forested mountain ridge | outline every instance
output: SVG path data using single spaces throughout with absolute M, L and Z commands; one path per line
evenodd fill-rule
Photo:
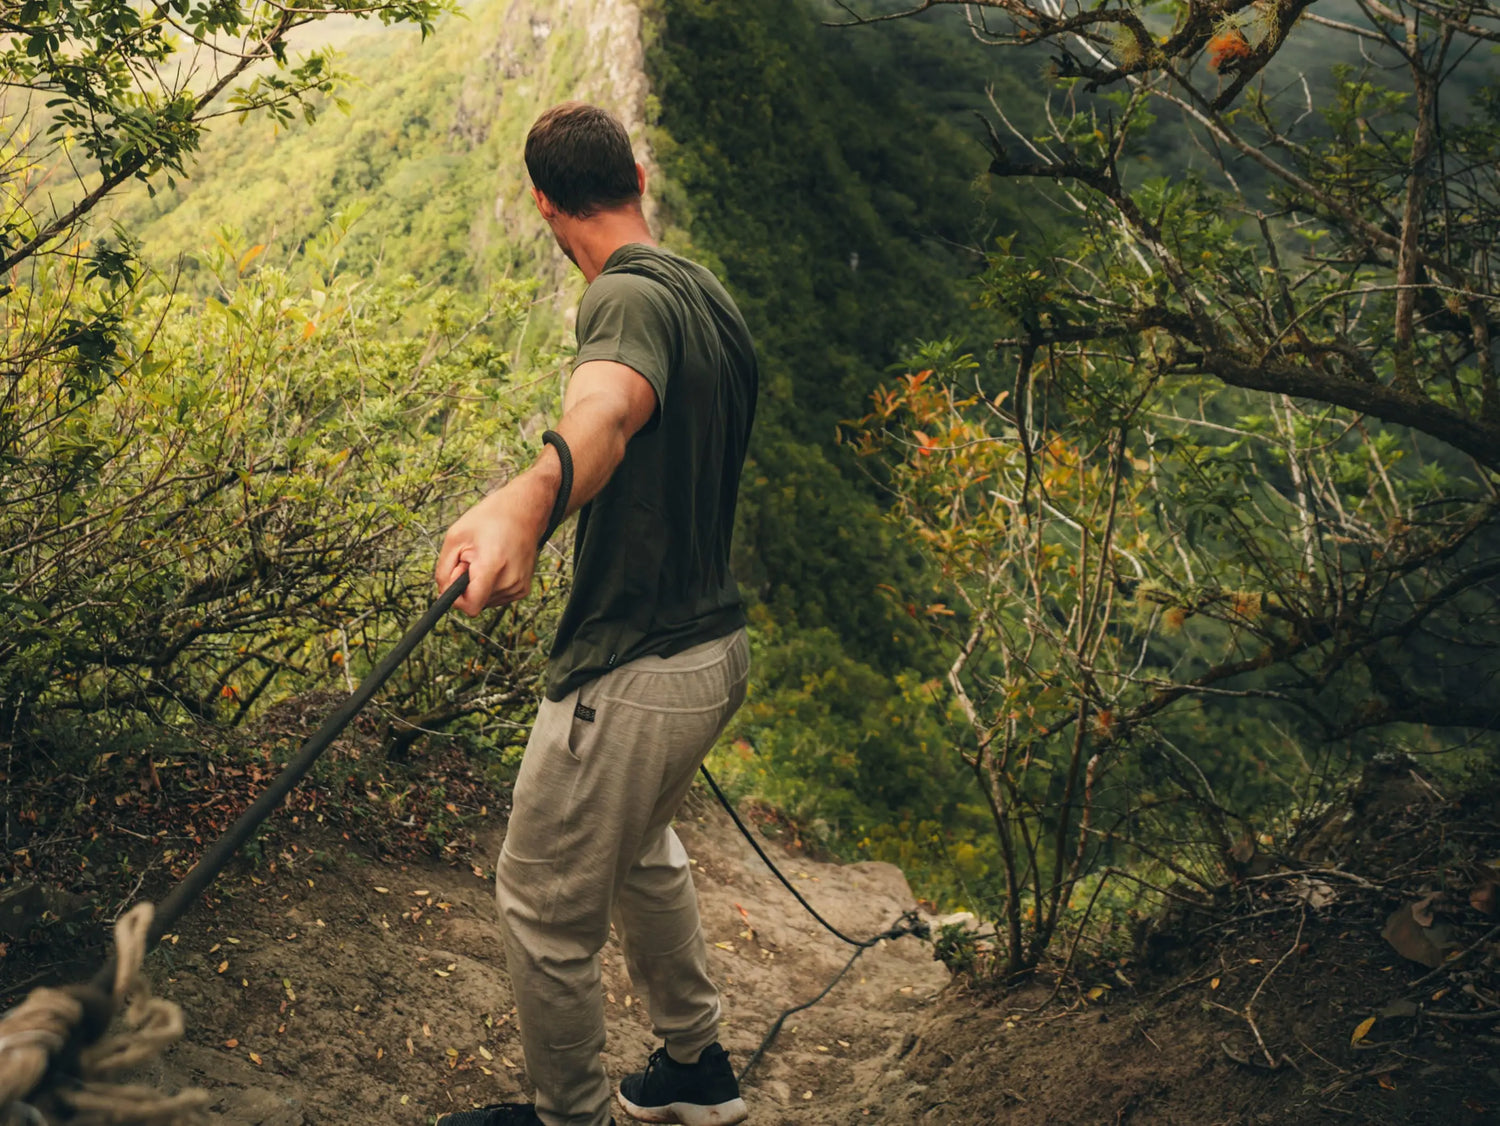
M 852 1051 L 861 1107 L 896 1119 L 1123 1120 L 1153 1102 L 1157 1116 L 1224 1117 L 1257 1100 L 1301 1124 L 1326 1100 L 1369 1122 L 1486 1120 L 1493 1099 L 1480 1073 L 1497 991 L 1495 766 L 1500 717 L 1500 444 L 1499 262 L 1500 86 L 1484 63 L 1500 32 L 1495 4 L 1380 3 L 933 3 L 914 15 L 892 0 L 474 4 L 459 15 L 424 0 L 370 0 L 393 28 L 276 66 L 266 55 L 306 9 L 275 4 L 139 7 L 122 0 L 19 8 L 42 32 L 0 42 L 13 87 L 57 98 L 23 105 L 0 155 L 7 362 L 0 408 L 0 744 L 5 795 L 0 875 L 108 899 L 156 892 L 177 877 L 432 599 L 431 559 L 443 527 L 495 478 L 527 463 L 558 406 L 580 281 L 530 212 L 518 150 L 533 115 L 561 97 L 585 96 L 618 109 L 650 164 L 660 237 L 722 274 L 760 341 L 765 396 L 741 499 L 735 566 L 749 598 L 755 658 L 750 697 L 712 759 L 743 808 L 800 847 L 900 862 L 929 903 L 970 909 L 936 936 L 935 953 L 999 1007 L 952 1010 L 931 1042 Z M 565 535 L 543 552 L 533 596 L 509 611 L 441 622 L 247 857 L 258 898 L 273 875 L 302 893 L 303 847 L 427 852 L 435 868 L 486 875 L 475 835 L 494 826 L 534 711 L 542 654 L 568 580 Z M 172 22 L 240 20 L 241 49 L 218 61 L 248 84 L 209 95 L 174 86 Z M 741 904 L 719 949 L 732 958 L 782 956 Z M 485 1056 L 423 1058 L 408 1039 L 404 1059 L 436 1093 Z M 1055 1063 L 1090 1027 L 1101 1058 L 1059 1086 Z M 1017 1085 L 995 1094 L 996 1047 L 1019 1024 L 1036 1049 L 1004 1060 Z M 70 35 L 97 37 L 100 86 L 78 88 Z M 257 1014 L 271 1043 L 292 985 L 272 983 Z M 28 958 L 72 924 L 46 917 L 17 941 Z M 418 939 L 444 910 L 425 893 L 402 917 Z M 241 997 L 225 962 L 209 980 L 215 997 Z M 342 1079 L 373 1091 L 361 1053 Z M 1131 1020 L 1101 1019 L 1128 997 Z

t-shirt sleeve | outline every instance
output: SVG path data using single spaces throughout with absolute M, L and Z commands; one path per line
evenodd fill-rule
M 580 305 L 577 326 L 578 350 L 574 367 L 593 360 L 612 360 L 632 368 L 648 381 L 655 392 L 659 411 L 664 403 L 679 329 L 661 284 L 636 274 L 602 274 L 589 286 Z

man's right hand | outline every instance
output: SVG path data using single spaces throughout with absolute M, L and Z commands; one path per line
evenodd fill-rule
M 474 505 L 448 529 L 434 572 L 439 590 L 444 590 L 467 569 L 470 585 L 454 605 L 473 618 L 487 608 L 516 602 L 529 592 L 537 559 L 539 542 L 545 530 L 560 481 L 560 464 L 551 450 L 530 469 Z

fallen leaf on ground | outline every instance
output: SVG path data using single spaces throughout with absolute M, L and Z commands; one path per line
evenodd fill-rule
M 1377 1018 L 1373 1017 L 1369 1017 L 1356 1026 L 1351 1036 L 1350 1045 L 1355 1046 L 1365 1039 L 1376 1023 Z
M 1435 969 L 1443 963 L 1443 952 L 1416 917 L 1415 910 L 1420 904 L 1401 905 L 1389 917 L 1382 931 L 1382 937 L 1404 958 Z M 1427 917 L 1432 918 L 1429 911 Z
M 1295 896 L 1312 908 L 1317 909 L 1327 906 L 1337 900 L 1338 895 L 1331 885 L 1321 881 L 1311 881 L 1304 877 L 1295 891 Z
M 1432 909 L 1432 905 L 1437 898 L 1439 893 L 1432 893 L 1411 905 L 1410 912 L 1413 919 L 1419 926 L 1426 928 L 1433 926 L 1435 920 Z

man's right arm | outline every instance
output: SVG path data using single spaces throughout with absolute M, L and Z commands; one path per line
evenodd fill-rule
M 470 585 L 455 605 L 473 617 L 486 608 L 519 600 L 529 591 L 541 539 L 561 485 L 561 465 L 557 452 L 549 445 L 531 467 L 477 503 L 449 528 L 439 556 L 435 575 L 439 589 L 445 589 L 467 569 Z M 628 440 L 652 419 L 658 408 L 656 392 L 646 378 L 627 365 L 610 360 L 591 360 L 576 367 L 565 395 L 563 417 L 555 428 L 569 446 L 573 464 L 573 486 L 566 510 L 571 514 L 601 491 L 623 459 Z

